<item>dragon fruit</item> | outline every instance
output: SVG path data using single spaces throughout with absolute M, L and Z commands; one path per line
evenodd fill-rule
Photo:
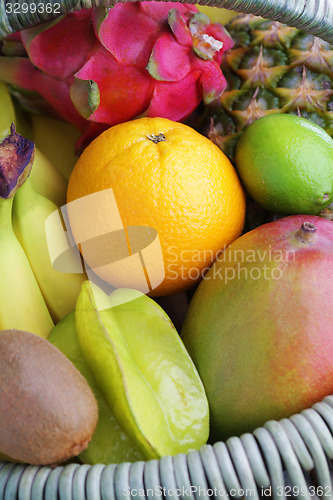
M 161 116 L 177 121 L 185 119 L 201 102 L 210 103 L 222 93 L 226 85 L 220 66 L 223 52 L 233 46 L 233 41 L 225 29 L 218 23 L 211 23 L 210 19 L 193 5 L 170 2 L 144 2 L 118 4 L 112 8 L 96 8 L 69 13 L 61 18 L 26 30 L 10 38 L 3 45 L 0 61 L 0 78 L 13 86 L 27 104 L 33 96 L 35 108 L 41 97 L 64 119 L 72 123 L 84 132 L 86 138 L 92 138 L 109 126 L 142 116 Z M 22 58 L 22 48 L 27 52 Z

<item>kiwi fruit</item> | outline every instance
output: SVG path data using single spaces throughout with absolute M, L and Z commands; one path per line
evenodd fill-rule
M 32 333 L 16 330 L 0 330 L 0 450 L 15 460 L 29 464 L 42 465 L 53 465 L 61 463 L 77 455 L 88 446 L 97 424 L 98 412 L 96 400 L 87 382 L 67 357 L 48 341 Z

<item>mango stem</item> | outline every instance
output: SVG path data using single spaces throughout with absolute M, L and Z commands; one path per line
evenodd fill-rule
M 303 243 L 311 244 L 315 241 L 316 237 L 316 230 L 317 232 L 316 226 L 312 223 L 308 222 L 304 222 L 300 228 L 296 233 L 295 237 L 300 241 Z

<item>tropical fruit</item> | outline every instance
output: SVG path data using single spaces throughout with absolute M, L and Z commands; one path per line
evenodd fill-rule
M 198 370 L 204 384 L 210 407 L 212 440 L 223 439 L 251 431 L 271 419 L 276 420 L 288 417 L 312 405 L 333 392 L 333 299 L 330 289 L 333 278 L 333 223 L 317 216 L 297 215 L 266 224 L 244 235 L 230 245 L 213 265 L 199 286 L 191 302 L 181 336 Z
M 237 15 L 237 13 L 236 12 L 225 9 L 218 7 L 213 7 L 206 5 L 197 5 L 198 11 L 202 12 L 208 16 L 212 22 L 216 23 L 217 22 L 223 25 L 226 25 L 231 19 Z
M 49 159 L 35 146 L 35 151 L 33 167 L 31 173 L 30 180 L 37 193 L 47 198 L 60 207 L 66 203 L 67 182 L 65 178 Z M 34 142 L 36 146 L 35 139 Z
M 12 219 L 13 197 L 30 175 L 34 157 L 34 144 L 16 133 L 14 124 L 11 125 L 11 132 L 0 144 L 0 254 L 0 330 L 15 329 L 31 331 L 46 338 L 54 325 L 27 257 L 14 232 Z
M 108 295 L 95 285 L 87 281 L 82 287 L 75 310 L 75 322 L 78 339 L 85 359 L 107 404 L 114 415 L 108 434 L 122 432 L 129 436 L 121 451 L 132 451 L 131 458 L 136 448 L 146 459 L 187 452 L 199 448 L 207 442 L 209 428 L 209 415 L 207 399 L 199 376 L 179 336 L 167 315 L 153 300 L 136 290 L 120 289 Z M 115 447 L 115 461 L 120 460 Z M 119 436 L 115 435 L 115 439 L 119 441 Z
M 46 231 L 46 226 L 48 219 L 58 213 L 58 206 L 50 200 L 38 193 L 29 178 L 17 191 L 14 198 L 12 216 L 13 226 L 15 234 L 25 252 L 53 321 L 56 323 L 74 309 L 82 284 L 87 277 L 82 271 L 82 266 L 75 266 L 79 269 L 74 268 L 74 272 L 62 272 L 54 268 L 50 257 L 48 236 L 52 241 L 60 241 L 63 234 L 62 225 L 59 233 L 52 227 Z M 74 258 L 69 260 L 69 264 L 76 265 Z M 49 234 L 53 228 L 52 238 Z
M 9 134 L 9 130 L 11 123 L 15 120 L 15 116 L 14 107 L 9 93 L 6 85 L 4 82 L 0 82 L 0 99 L 2 110 L 2 117 L 0 123 L 0 138 L 1 140 Z
M 236 150 L 236 167 L 244 187 L 254 200 L 266 209 L 272 212 L 282 214 L 317 214 L 331 203 L 333 199 L 333 140 L 322 128 L 310 121 L 293 115 L 279 115 L 275 114 L 260 119 L 250 125 L 239 140 Z
M 217 146 L 188 126 L 162 118 L 142 118 L 114 126 L 104 132 L 87 147 L 76 164 L 69 181 L 67 195 L 67 209 L 72 232 L 86 262 L 101 279 L 115 287 L 135 288 L 153 295 L 165 295 L 178 292 L 192 286 L 201 279 L 203 274 L 215 259 L 217 253 L 240 235 L 244 222 L 245 202 L 243 190 L 232 164 Z M 139 278 L 143 267 L 148 275 L 150 288 L 141 288 Z M 138 260 L 141 251 L 142 261 Z M 146 278 L 142 275 L 146 287 Z
M 81 134 L 77 128 L 61 120 L 40 114 L 31 113 L 31 119 L 33 131 L 33 140 L 38 150 L 46 156 L 49 161 L 58 169 L 59 173 L 68 181 L 71 172 L 78 158 L 75 153 L 75 146 Z
M 235 146 L 246 127 L 258 118 L 274 113 L 291 113 L 307 118 L 324 128 L 332 136 L 333 132 L 333 81 L 332 77 L 333 47 L 320 39 L 291 27 L 250 15 L 242 15 L 232 19 L 227 28 L 235 43 L 234 47 L 225 53 L 221 66 L 227 81 L 227 86 L 221 97 L 205 110 L 205 119 L 200 129 L 224 151 L 230 158 L 234 158 Z
M 17 118 L 17 110 L 13 108 L 8 90 L 3 84 L 0 88 L 0 100 L 4 105 L 5 115 L 0 114 L 0 131 L 10 127 L 10 132 L 0 143 L 0 254 L 0 329 L 13 329 L 31 331 L 46 338 L 54 325 L 53 320 L 57 321 L 74 309 L 77 297 L 85 277 L 83 271 L 79 252 L 66 254 L 64 259 L 57 259 L 60 253 L 53 250 L 52 260 L 48 247 L 61 247 L 60 255 L 67 242 L 58 208 L 66 202 L 67 183 L 65 179 L 55 167 L 35 147 L 34 143 L 16 132 L 14 123 L 18 123 L 21 129 L 29 130 L 29 123 L 23 113 Z M 55 261 L 58 268 L 52 267 Z
M 69 359 L 85 378 L 94 394 L 98 405 L 98 422 L 94 433 L 87 448 L 82 451 L 79 455 L 79 459 L 85 463 L 92 464 L 104 463 L 103 464 L 139 461 L 144 459 L 144 455 L 139 450 L 120 425 L 108 405 L 99 387 L 82 351 L 79 341 L 75 324 L 75 310 L 55 325 L 47 340 L 57 347 Z
M 47 341 L 32 333 L 15 330 L 0 330 L 0 337 L 0 414 L 1 418 L 0 441 L 0 450 L 14 459 L 31 464 L 58 464 L 76 455 L 86 448 L 96 427 L 98 415 L 97 406 L 94 396 L 85 380 L 70 361 L 57 349 Z
M 45 110 L 45 100 L 64 119 L 70 122 L 86 133 L 86 141 L 112 125 L 132 119 L 138 116 L 161 116 L 175 120 L 182 120 L 194 110 L 202 99 L 208 104 L 222 93 L 226 84 L 220 66 L 222 55 L 233 43 L 225 29 L 218 23 L 211 23 L 209 18 L 192 5 L 172 2 L 138 2 L 118 4 L 110 8 L 84 9 L 78 12 L 72 12 L 55 20 L 21 32 L 20 37 L 24 47 L 16 47 L 17 55 L 11 50 L 8 55 L 4 44 L 0 67 L 0 78 L 14 87 L 15 94 L 34 109 L 40 106 Z

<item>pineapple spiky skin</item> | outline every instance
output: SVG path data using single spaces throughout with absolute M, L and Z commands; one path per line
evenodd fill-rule
M 226 27 L 235 42 L 234 47 L 225 53 L 222 62 L 222 69 L 227 81 L 227 86 L 221 97 L 204 110 L 201 131 L 220 147 L 230 159 L 234 159 L 235 148 L 245 128 L 258 118 L 274 113 L 292 113 L 311 120 L 322 127 L 332 136 L 333 132 L 333 46 L 315 37 L 288 26 L 251 15 L 236 16 Z

